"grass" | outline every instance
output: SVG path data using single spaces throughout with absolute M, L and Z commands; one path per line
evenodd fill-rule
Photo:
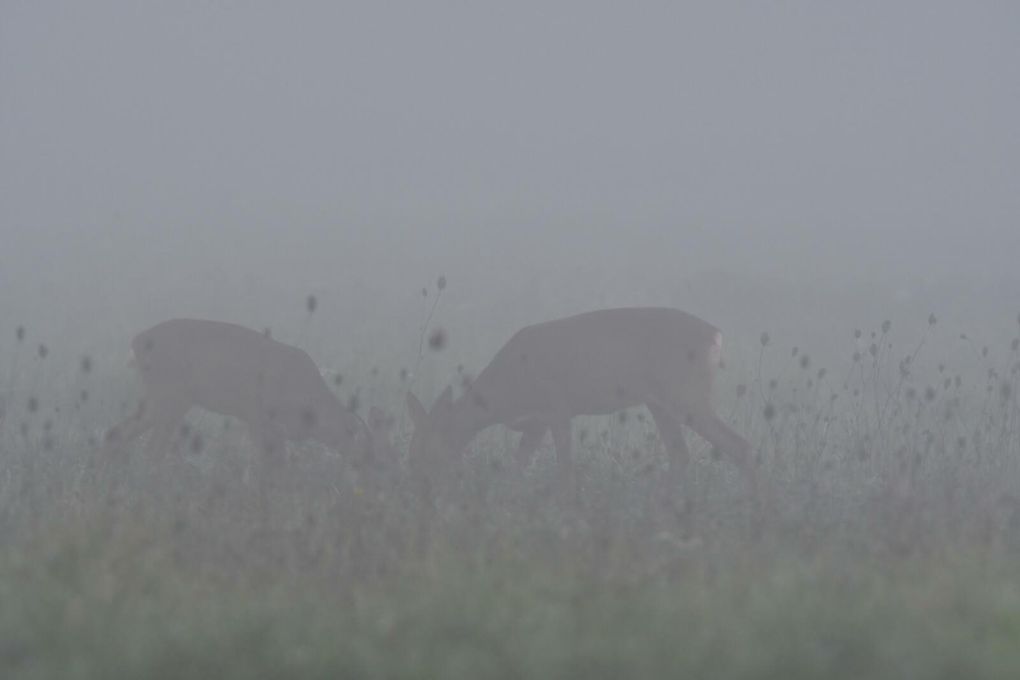
M 326 564 L 298 573 L 282 568 L 270 576 L 255 569 L 214 570 L 185 554 L 186 532 L 163 523 L 125 517 L 101 530 L 59 527 L 34 544 L 5 554 L 0 570 L 0 667 L 5 678 L 232 677 L 360 678 L 687 677 L 746 678 L 1014 677 L 1020 661 L 1020 562 L 961 550 L 935 558 L 889 562 L 871 555 L 822 552 L 809 558 L 773 545 L 661 555 L 628 553 L 625 557 L 653 570 L 612 573 L 570 557 L 474 550 L 467 553 L 439 545 L 386 575 L 337 582 L 329 577 L 344 565 Z
M 765 495 L 759 507 L 746 502 L 738 472 L 695 443 L 693 515 L 654 513 L 646 499 L 663 457 L 648 417 L 578 420 L 578 464 L 584 487 L 578 506 L 568 507 L 544 494 L 552 462 L 541 456 L 522 478 L 507 473 L 504 438 L 497 430 L 478 439 L 473 454 L 456 465 L 427 541 L 419 531 L 419 511 L 408 503 L 407 479 L 400 465 L 374 477 L 319 449 L 299 450 L 266 497 L 250 479 L 251 448 L 238 428 L 216 432 L 217 418 L 192 419 L 206 446 L 162 461 L 95 459 L 88 441 L 98 424 L 117 420 L 97 375 L 41 375 L 14 365 L 0 438 L 0 678 L 582 678 L 657 677 L 731 678 L 1014 678 L 1020 671 L 1020 442 L 1018 342 L 975 348 L 969 359 L 945 363 L 929 356 L 935 324 L 901 350 L 894 347 L 889 323 L 853 339 L 846 364 L 827 371 L 800 351 L 782 352 L 767 339 L 742 354 L 758 358 L 751 370 L 723 374 L 720 411 L 755 442 Z

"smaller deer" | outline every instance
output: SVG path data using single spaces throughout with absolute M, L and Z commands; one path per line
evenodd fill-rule
M 193 406 L 242 420 L 269 462 L 279 462 L 284 457 L 286 441 L 316 441 L 340 453 L 352 451 L 362 460 L 371 454 L 371 437 L 367 427 L 358 415 L 344 408 L 323 380 L 313 360 L 303 350 L 271 339 L 266 335 L 237 325 L 210 320 L 174 319 L 159 324 L 137 335 L 131 343 L 136 366 L 146 391 L 137 412 L 110 430 L 105 437 L 110 446 L 125 444 L 151 431 L 147 449 L 155 453 L 164 453 L 183 424 L 185 415 Z

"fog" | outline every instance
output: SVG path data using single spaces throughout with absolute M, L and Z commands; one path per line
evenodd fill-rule
M 405 452 L 412 434 L 403 398 L 409 387 L 428 405 L 445 385 L 478 373 L 512 333 L 527 325 L 590 310 L 621 306 L 670 306 L 696 314 L 723 330 L 724 370 L 719 379 L 720 411 L 758 446 L 783 448 L 776 428 L 752 414 L 776 401 L 763 385 L 783 373 L 788 354 L 840 376 L 843 392 L 900 394 L 901 380 L 876 377 L 853 392 L 854 356 L 889 341 L 889 367 L 913 351 L 936 386 L 951 374 L 983 376 L 993 360 L 1007 363 L 1020 305 L 1020 78 L 1020 7 L 1012 3 L 696 3 L 518 2 L 499 5 L 457 2 L 8 2 L 0 6 L 0 352 L 0 423 L 8 451 L 22 450 L 14 430 L 29 395 L 52 407 L 65 448 L 54 468 L 70 464 L 141 397 L 129 347 L 135 334 L 167 318 L 192 317 L 235 322 L 306 350 L 325 373 L 345 376 L 336 392 L 397 419 L 392 447 Z M 35 514 L 21 496 L 8 496 L 0 523 L 12 536 L 32 535 L 18 517 Z M 91 404 L 67 414 L 84 377 L 74 377 L 83 355 L 91 361 Z M 50 482 L 33 503 L 60 505 L 61 493 Z M 745 408 L 731 395 L 748 387 L 762 403 Z M 870 486 L 839 476 L 846 499 Z M 428 347 L 427 333 L 442 328 L 443 347 Z M 798 496 L 776 472 L 777 495 Z M 999 448 L 1007 453 L 1017 440 L 1010 429 Z M 223 479 L 250 479 L 231 467 Z M 706 542 L 717 525 L 697 529 Z M 804 511 L 790 500 L 787 517 Z
M 663 302 L 663 289 L 705 271 L 782 275 L 800 281 L 834 278 L 907 284 L 975 276 L 1016 280 L 1020 95 L 1015 79 L 1017 10 L 1009 5 L 966 7 L 956 3 L 750 6 L 653 4 L 633 9 L 609 3 L 518 4 L 498 11 L 445 2 L 425 7 L 345 3 L 194 3 L 156 7 L 102 3 L 6 3 L 0 28 L 0 211 L 4 308 L 60 304 L 94 323 L 113 324 L 161 299 L 161 313 L 224 314 L 243 320 L 280 290 L 320 290 L 338 304 L 353 305 L 375 294 L 386 309 L 443 271 L 472 303 L 519 294 L 520 284 L 586 290 L 577 307 L 648 296 Z M 642 288 L 631 294 L 608 288 L 630 280 Z

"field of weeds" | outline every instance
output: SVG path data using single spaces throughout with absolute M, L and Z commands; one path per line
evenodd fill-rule
M 371 357 L 353 357 L 350 374 L 364 375 L 355 406 L 380 408 L 388 441 L 367 464 L 312 446 L 292 448 L 288 464 L 265 491 L 244 428 L 217 416 L 193 413 L 173 455 L 148 460 L 140 443 L 118 460 L 99 456 L 102 433 L 138 399 L 128 371 L 84 354 L 56 365 L 47 341 L 16 327 L 0 370 L 6 372 L 0 429 L 0 676 L 7 678 L 411 677 L 1014 678 L 1020 663 L 1020 326 L 984 342 L 931 317 L 903 340 L 888 321 L 847 334 L 844 344 L 828 353 L 780 345 L 766 333 L 732 342 L 716 400 L 720 414 L 755 446 L 762 493 L 756 503 L 746 498 L 740 474 L 692 434 L 692 497 L 665 511 L 646 502 L 665 453 L 643 408 L 611 418 L 577 419 L 574 434 L 581 493 L 570 505 L 548 493 L 553 463 L 550 442 L 522 475 L 511 464 L 512 437 L 497 428 L 480 436 L 465 459 L 451 468 L 427 535 L 407 485 L 407 421 L 401 410 L 406 374 Z

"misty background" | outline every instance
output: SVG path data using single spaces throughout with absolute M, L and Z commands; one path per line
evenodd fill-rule
M 121 373 L 131 335 L 165 317 L 194 316 L 235 321 L 307 348 L 323 366 L 366 372 L 365 354 L 391 371 L 414 364 L 421 324 L 440 273 L 450 280 L 435 319 L 450 332 L 448 349 L 428 360 L 439 384 L 461 361 L 476 369 L 523 324 L 604 306 L 664 304 L 695 312 L 723 328 L 739 367 L 742 347 L 752 353 L 763 329 L 780 341 L 842 356 L 850 347 L 829 347 L 859 324 L 922 324 L 931 310 L 961 329 L 1015 322 L 1020 244 L 1020 78 L 1019 8 L 1014 3 L 518 3 L 493 8 L 464 3 L 247 2 L 147 3 L 7 2 L 0 13 L 0 343 L 11 345 L 16 324 L 52 345 L 55 359 L 73 362 L 82 350 Z M 313 320 L 305 309 L 308 294 L 320 302 Z
M 1020 665 L 1020 76 L 1020 2 L 294 2 L 223 0 L 145 2 L 0 0 L 0 678 L 274 677 L 547 678 L 635 677 L 1014 678 Z M 753 467 L 695 434 L 666 446 L 648 407 L 574 418 L 566 461 L 547 436 L 530 462 L 509 427 L 486 428 L 460 456 L 442 441 L 453 411 L 421 417 L 413 439 L 406 392 L 430 406 L 447 384 L 458 394 L 520 327 L 597 308 L 661 304 L 689 311 L 722 329 L 724 366 L 714 382 L 713 412 L 751 445 Z M 325 375 L 325 389 L 297 354 L 237 343 L 237 362 L 217 363 L 219 349 L 167 330 L 168 353 L 207 367 L 201 382 L 152 364 L 147 391 L 131 362 L 131 338 L 161 321 L 185 316 L 235 322 L 306 350 Z M 663 435 L 699 421 L 717 441 L 722 427 L 701 410 L 701 379 L 673 384 L 606 350 L 620 384 L 608 404 L 645 389 L 680 398 Z M 356 411 L 371 435 L 371 456 L 335 440 L 343 406 Z M 329 441 L 260 450 L 290 428 L 278 405 Z M 169 418 L 187 397 L 252 419 L 253 423 L 194 408 L 182 424 Z M 277 381 L 252 393 L 239 378 L 257 359 Z M 578 384 L 565 369 L 557 418 L 580 405 Z M 529 382 L 498 370 L 494 391 L 520 397 Z

